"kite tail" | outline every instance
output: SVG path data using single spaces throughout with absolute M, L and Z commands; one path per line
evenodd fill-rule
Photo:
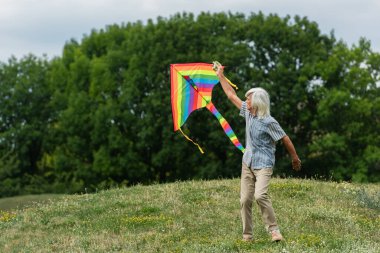
M 193 144 L 197 146 L 201 153 L 204 154 L 204 152 L 198 143 L 195 142 L 186 135 L 181 129 L 182 128 L 179 128 L 180 132 L 184 135 L 187 140 L 192 142 Z
M 215 107 L 211 101 L 210 103 L 206 105 L 207 109 L 211 112 L 213 113 L 213 114 L 218 120 L 223 129 L 226 134 L 230 139 L 233 144 L 240 150 L 244 153 L 244 148 L 237 138 L 236 134 L 233 131 L 231 127 L 227 121 L 225 119 L 219 112 Z

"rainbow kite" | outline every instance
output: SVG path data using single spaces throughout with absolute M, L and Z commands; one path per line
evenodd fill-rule
M 205 107 L 217 118 L 227 136 L 228 136 L 233 144 L 244 153 L 244 148 L 237 138 L 230 125 L 217 110 L 211 101 L 212 91 L 213 87 L 219 82 L 219 80 L 213 68 L 213 64 L 201 63 L 185 63 L 183 64 L 171 64 L 170 73 L 171 71 L 171 98 L 174 127 L 174 131 L 180 130 L 185 137 L 196 145 L 202 153 L 204 153 L 201 147 L 182 132 L 181 127 L 185 122 L 191 113 L 195 110 Z M 231 82 L 230 84 L 234 86 Z

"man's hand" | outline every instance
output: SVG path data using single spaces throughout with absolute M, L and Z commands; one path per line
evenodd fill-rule
M 298 156 L 293 144 L 289 137 L 287 135 L 283 137 L 282 141 L 286 148 L 292 158 L 292 166 L 295 171 L 300 171 L 301 169 L 301 161 Z
M 300 171 L 301 169 L 301 161 L 298 157 L 293 159 L 292 160 L 292 166 L 295 171 Z
M 214 70 L 216 71 L 216 75 L 217 75 L 219 79 L 223 78 L 224 74 L 223 75 L 224 69 L 224 68 L 221 64 L 217 63 L 214 62 Z

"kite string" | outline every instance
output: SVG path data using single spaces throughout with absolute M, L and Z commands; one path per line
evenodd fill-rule
M 227 77 L 225 77 L 227 81 L 231 86 L 237 90 L 238 90 L 238 89 L 237 85 L 233 84 Z
M 202 154 L 204 154 L 204 152 L 198 143 L 195 142 L 186 135 L 181 129 L 180 127 L 179 129 L 180 131 L 188 141 L 190 141 L 195 145 L 196 145 Z

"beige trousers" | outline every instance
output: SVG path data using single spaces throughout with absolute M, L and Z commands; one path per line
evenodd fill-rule
M 255 199 L 261 211 L 262 217 L 268 231 L 278 229 L 274 211 L 272 205 L 271 201 L 268 194 L 268 189 L 271 177 L 273 170 L 268 168 L 256 170 L 256 169 L 252 171 L 248 166 L 243 163 L 242 167 L 241 180 L 241 190 L 240 197 L 241 211 L 241 215 L 243 227 L 243 238 L 252 238 L 253 234 L 252 211 L 252 207 L 253 199 Z

